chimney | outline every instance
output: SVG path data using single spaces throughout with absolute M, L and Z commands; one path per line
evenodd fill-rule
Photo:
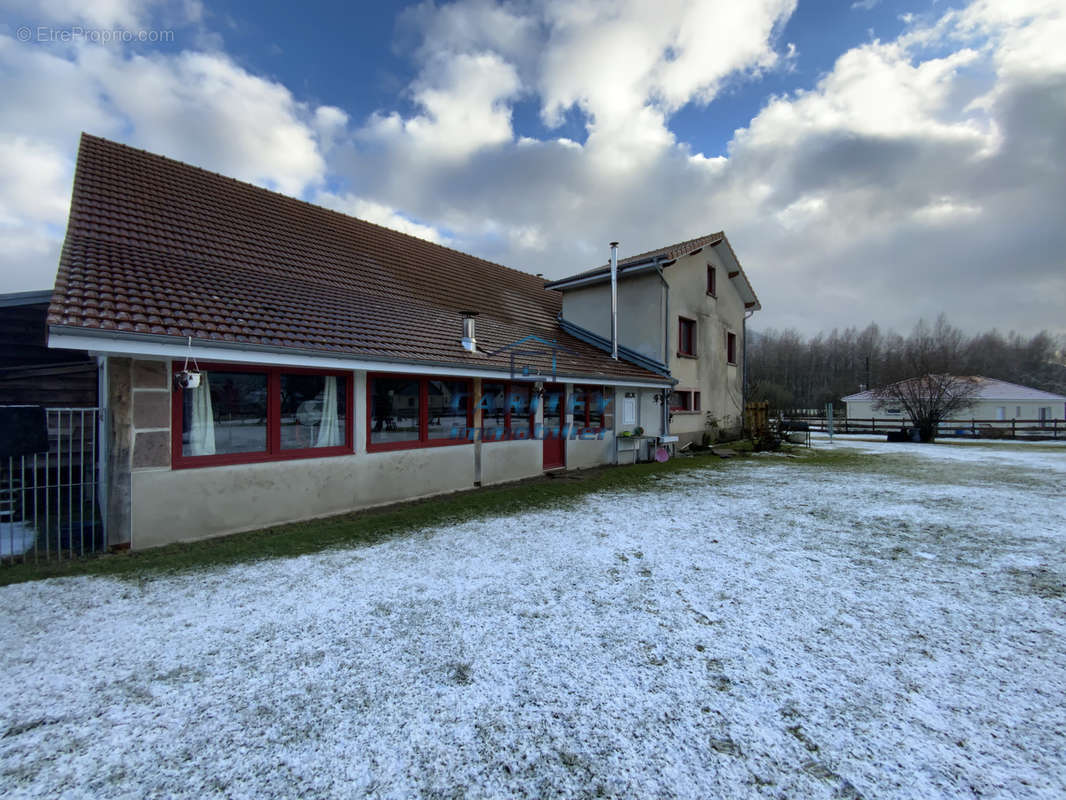
M 611 255 L 610 259 L 611 289 L 611 358 L 618 360 L 618 320 L 617 297 L 617 252 L 618 242 L 610 242 Z
M 476 352 L 475 319 L 479 312 L 473 311 L 462 311 L 463 323 L 463 327 L 461 343 L 464 349 L 471 352 Z

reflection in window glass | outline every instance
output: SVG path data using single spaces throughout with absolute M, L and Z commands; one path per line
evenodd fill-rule
M 267 374 L 212 370 L 201 372 L 201 382 L 197 388 L 182 392 L 183 409 L 182 454 L 186 456 L 203 456 L 223 454 L 265 452 L 267 448 Z
M 419 399 L 419 380 L 400 378 L 373 378 L 371 394 L 371 419 L 370 440 L 373 444 L 382 443 L 415 441 L 419 439 L 419 422 L 420 418 Z
M 467 437 L 468 413 L 470 406 L 469 383 L 465 381 L 428 380 L 428 439 L 458 439 Z
M 511 384 L 508 401 L 510 414 L 510 439 L 529 439 L 531 435 L 531 387 L 526 384 Z
M 506 435 L 506 384 L 486 381 L 482 383 L 481 407 L 482 411 L 482 441 L 498 441 L 504 439 Z
M 345 376 L 334 376 L 299 374 L 281 374 L 281 399 L 280 442 L 282 450 L 340 446 L 345 444 L 347 385 Z

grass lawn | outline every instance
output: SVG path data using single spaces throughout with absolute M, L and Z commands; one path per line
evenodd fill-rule
M 426 499 L 208 540 L 179 544 L 138 552 L 121 552 L 71 560 L 7 565 L 0 568 L 0 586 L 43 578 L 79 575 L 137 576 L 189 568 L 212 567 L 267 558 L 290 557 L 337 547 L 364 545 L 425 528 L 549 507 L 564 507 L 587 494 L 612 490 L 637 489 L 660 477 L 695 468 L 712 468 L 720 458 L 706 452 L 696 456 L 678 458 L 665 463 L 644 463 L 618 468 L 590 469 Z M 723 445 L 743 453 L 750 451 L 750 444 L 744 441 Z M 822 455 L 792 450 L 808 458 Z
M 69 576 L 1 587 L 0 778 L 9 797 L 204 797 L 540 798 L 545 797 L 807 798 L 1058 797 L 1066 796 L 1066 509 L 1061 501 L 1066 447 L 1027 445 L 893 445 L 848 437 L 793 458 L 767 454 L 727 460 L 696 458 L 511 486 L 163 551 L 77 563 Z

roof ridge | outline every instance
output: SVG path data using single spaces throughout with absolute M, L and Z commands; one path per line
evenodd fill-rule
M 363 356 L 391 362 L 479 366 L 506 371 L 509 360 L 484 353 L 471 354 L 460 347 L 462 309 L 483 310 L 478 338 L 493 348 L 530 334 L 571 344 L 574 355 L 559 359 L 567 375 L 653 381 L 662 379 L 641 366 L 612 360 L 600 350 L 562 331 L 557 320 L 563 294 L 547 290 L 542 279 L 479 257 L 260 186 L 86 133 L 81 137 L 68 222 L 48 318 L 50 328 L 99 340 L 132 337 L 163 344 L 188 338 L 256 351 L 280 349 L 338 357 Z M 551 362 L 532 354 L 529 360 L 539 371 Z
M 151 159 L 160 160 L 224 180 L 233 184 L 307 207 L 316 211 L 336 215 L 346 220 L 352 220 L 408 238 L 479 261 L 490 266 L 501 268 L 528 278 L 536 278 L 546 283 L 544 279 L 533 273 L 518 269 L 405 232 L 321 205 L 246 181 L 168 156 L 153 152 L 82 131 L 81 140 L 87 139 L 108 147 L 121 148 Z M 79 144 L 79 160 L 81 152 Z
M 665 254 L 682 249 L 687 245 L 699 249 L 715 242 L 714 240 L 726 240 L 724 230 L 697 237 L 683 240 L 672 244 L 639 253 L 619 260 L 618 265 L 620 269 L 629 268 L 660 254 Z M 564 283 L 571 280 L 593 276 L 610 269 L 610 262 L 600 265 L 547 282 L 548 285 Z M 676 260 L 681 255 L 675 255 L 665 260 Z
M 687 239 L 671 244 L 639 253 L 621 260 L 620 263 L 624 263 L 651 256 L 651 255 L 665 251 L 671 251 L 691 243 L 718 238 L 724 238 L 724 230 L 719 231 Z

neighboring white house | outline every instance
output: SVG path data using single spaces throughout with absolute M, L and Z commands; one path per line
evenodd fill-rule
M 973 377 L 980 384 L 972 407 L 963 412 L 955 415 L 956 419 L 995 421 L 1043 422 L 1066 418 L 1066 396 L 999 380 L 978 376 Z M 873 390 L 867 390 L 844 398 L 848 419 L 862 419 L 903 417 L 905 413 L 902 409 L 891 407 L 877 408 Z

